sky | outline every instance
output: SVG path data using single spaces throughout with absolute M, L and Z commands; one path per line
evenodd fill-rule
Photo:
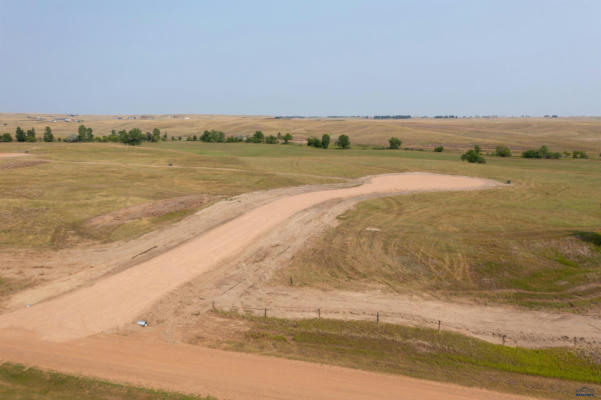
M 429 115 L 445 114 L 468 115 L 601 115 L 601 0 L 522 0 L 308 1 L 60 1 L 0 0 L 0 112 L 107 114 L 174 113 L 289 115 L 371 115 L 394 114 Z

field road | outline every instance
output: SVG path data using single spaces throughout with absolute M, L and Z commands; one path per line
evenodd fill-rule
M 484 179 L 424 173 L 407 173 L 374 176 L 360 186 L 310 192 L 280 198 L 248 212 L 145 262 L 53 299 L 0 316 L 0 328 L 20 328 L 35 333 L 44 340 L 65 341 L 97 334 L 129 323 L 163 296 L 206 271 L 217 264 L 240 253 L 249 245 L 298 212 L 325 201 L 340 198 L 360 197 L 377 193 L 400 193 L 441 190 L 465 190 L 494 187 L 500 184 L 494 181 Z
M 279 399 L 294 400 L 441 400 L 515 400 L 527 398 L 518 396 L 395 375 L 381 374 L 333 366 L 241 353 L 230 352 L 189 345 L 143 342 L 129 337 L 111 336 L 96 336 L 75 340 L 69 343 L 40 342 L 18 333 L 13 339 L 5 337 L 0 340 L 0 360 L 18 362 L 67 373 L 88 375 L 107 380 L 170 390 L 216 396 L 220 400 L 234 399 L 241 400 L 274 400 Z
M 437 399 L 456 400 L 479 399 L 519 399 L 523 397 L 398 376 L 241 353 L 229 352 L 182 344 L 167 344 L 155 338 L 151 340 L 102 333 L 135 322 L 135 318 L 172 290 L 242 252 L 248 246 L 300 211 L 329 200 L 373 195 L 430 191 L 483 189 L 499 186 L 497 182 L 483 179 L 422 173 L 378 175 L 367 179 L 359 186 L 309 192 L 279 198 L 245 213 L 153 258 L 55 298 L 0 316 L 0 361 L 10 361 L 68 373 L 86 375 L 108 380 L 171 390 L 217 396 L 220 400 L 231 399 L 327 399 L 331 400 L 394 399 Z

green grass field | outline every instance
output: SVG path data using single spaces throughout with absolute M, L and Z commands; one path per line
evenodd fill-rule
M 52 372 L 43 371 L 36 368 L 26 368 L 20 365 L 6 363 L 0 365 L 0 398 L 4 400 L 218 400 L 215 398 L 166 392 L 110 383 L 94 379 L 73 376 Z
M 601 162 L 569 160 L 557 161 L 489 158 L 489 163 L 482 166 L 463 164 L 454 160 L 455 155 L 436 156 L 431 153 L 412 153 L 401 156 L 410 169 L 484 176 L 502 181 L 510 179 L 513 185 L 500 190 L 448 193 L 430 193 L 383 198 L 364 202 L 340 217 L 340 225 L 316 240 L 294 260 L 290 267 L 280 272 L 278 279 L 283 284 L 292 275 L 296 284 L 329 288 L 365 288 L 377 284 L 391 291 L 426 291 L 442 295 L 465 295 L 485 301 L 499 301 L 537 308 L 558 308 L 580 312 L 596 308 L 601 298 L 601 249 L 598 238 L 601 225 Z M 378 228 L 379 232 L 367 231 L 368 226 Z
M 599 356 L 584 349 L 553 348 L 549 349 L 527 349 L 497 345 L 453 333 L 425 328 L 416 328 L 371 322 L 314 319 L 294 321 L 272 318 L 256 317 L 217 311 L 218 317 L 228 319 L 241 319 L 250 323 L 250 327 L 242 336 L 212 343 L 213 346 L 232 350 L 258 353 L 388 373 L 397 373 L 432 380 L 436 380 L 546 398 L 561 399 L 571 398 L 583 384 L 601 391 L 601 365 Z

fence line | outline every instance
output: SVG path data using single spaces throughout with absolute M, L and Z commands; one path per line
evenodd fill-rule
M 441 320 L 435 320 L 416 317 L 414 314 L 408 315 L 401 312 L 387 311 L 371 311 L 335 308 L 287 306 L 274 305 L 267 307 L 254 307 L 239 305 L 227 304 L 220 304 L 212 301 L 212 311 L 225 311 L 234 312 L 256 316 L 270 317 L 277 317 L 278 311 L 283 312 L 291 312 L 308 315 L 313 315 L 319 318 L 329 315 L 341 315 L 352 316 L 348 319 L 368 321 L 373 321 L 377 323 L 384 322 L 386 318 L 401 319 L 421 325 L 431 326 L 440 334 L 443 330 L 451 332 L 459 330 L 453 329 L 452 324 L 447 325 L 449 329 L 444 329 L 446 323 Z M 511 341 L 517 344 L 518 342 L 507 335 L 502 333 L 490 332 L 490 336 L 495 337 L 499 339 L 499 344 L 506 345 Z M 566 338 L 569 342 L 573 342 L 575 348 L 579 342 L 587 343 L 584 339 L 575 337 L 571 338 Z

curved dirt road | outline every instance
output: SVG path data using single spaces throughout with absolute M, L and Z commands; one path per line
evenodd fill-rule
M 354 187 L 305 193 L 278 199 L 257 208 L 209 231 L 163 254 L 114 275 L 109 276 L 92 284 L 48 301 L 0 316 L 0 328 L 20 328 L 34 333 L 44 340 L 65 341 L 92 335 L 133 322 L 134 318 L 166 294 L 210 269 L 217 264 L 240 253 L 246 247 L 298 212 L 320 203 L 333 199 L 359 197 L 368 195 L 431 191 L 469 190 L 498 186 L 497 182 L 484 179 L 424 173 L 407 173 L 375 176 L 359 186 Z
M 370 195 L 442 190 L 470 190 L 498 186 L 497 182 L 475 178 L 413 173 L 373 177 L 361 186 L 303 193 L 273 200 L 212 229 L 173 249 L 125 270 L 50 300 L 0 316 L 0 361 L 12 361 L 68 373 L 87 375 L 109 380 L 172 390 L 214 395 L 222 399 L 433 399 L 465 400 L 470 399 L 519 399 L 523 397 L 393 375 L 381 374 L 318 364 L 209 349 L 203 347 L 143 340 L 138 337 L 108 336 L 97 334 L 126 324 L 172 290 L 242 252 L 245 248 L 300 211 L 329 200 L 343 198 L 359 198 Z

